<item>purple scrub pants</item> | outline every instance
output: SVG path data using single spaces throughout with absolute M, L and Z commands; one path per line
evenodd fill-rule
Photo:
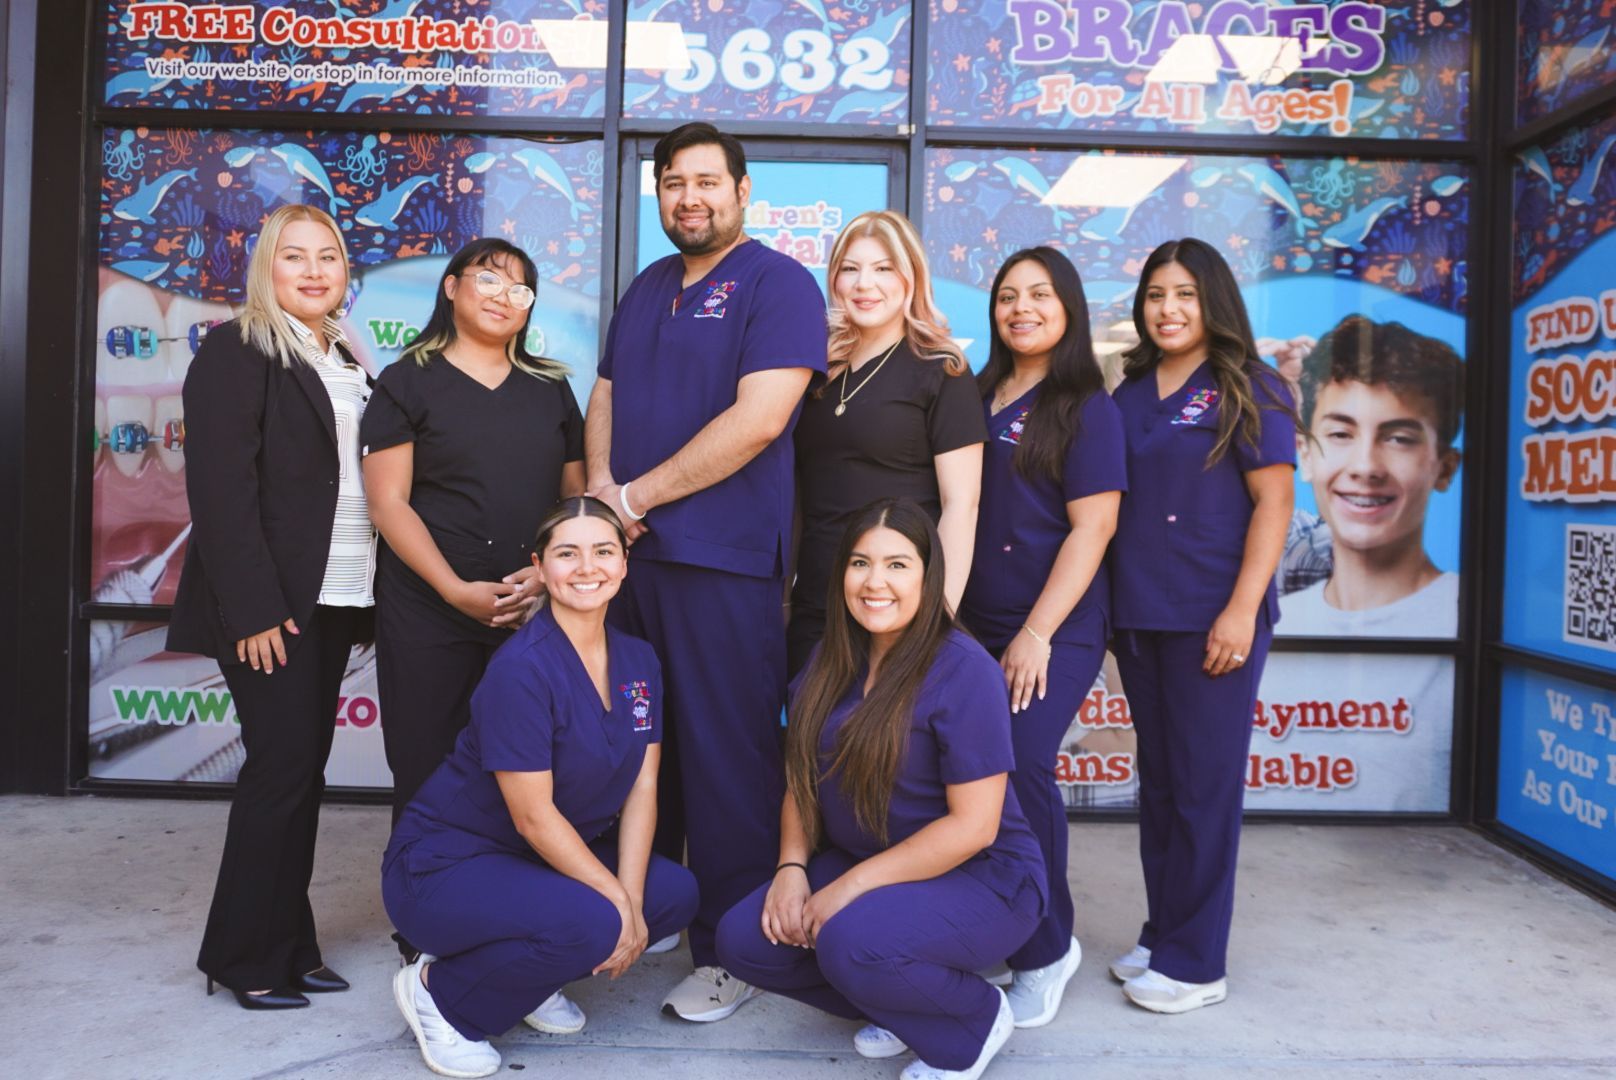
M 1206 632 L 1119 631 L 1117 660 L 1138 740 L 1136 759 L 1140 785 L 1140 850 L 1147 897 L 1147 918 L 1138 941 L 1152 951 L 1150 968 L 1182 982 L 1207 983 L 1224 977 L 1233 906 L 1246 771 L 1257 693 L 1273 632 L 1265 617 L 1259 616 L 1256 637 L 1244 666 L 1215 679 L 1203 674 Z
M 978 1057 L 999 1008 L 999 993 L 974 972 L 997 963 L 1024 940 L 1038 920 L 1041 899 L 1030 881 L 1011 902 L 965 871 L 958 868 L 933 879 L 877 888 L 856 899 L 825 924 L 813 949 L 771 944 L 761 931 L 761 917 L 768 886 L 760 887 L 725 915 L 718 932 L 720 962 L 736 977 L 846 1019 L 867 1020 L 893 1031 L 930 1066 L 951 1070 L 966 1070 Z M 809 880 L 815 891 L 827 885 L 861 860 L 839 849 L 828 849 L 810 859 Z
M 1074 911 L 1068 880 L 1068 825 L 1064 801 L 1056 781 L 1057 754 L 1104 660 L 1104 641 L 1080 645 L 1055 642 L 1048 669 L 1046 696 L 1041 700 L 1035 694 L 1029 708 L 1011 715 L 1011 729 L 1016 766 L 1009 780 L 1042 852 L 1048 875 L 1049 908 L 1026 943 L 1008 957 L 1009 968 L 1026 972 L 1055 963 L 1067 953 L 1073 933 Z
M 428 971 L 429 990 L 441 1014 L 466 1038 L 480 1041 L 504 1033 L 556 991 L 588 974 L 614 951 L 621 932 L 621 920 L 614 905 L 594 889 L 532 858 L 508 853 L 481 853 L 423 873 L 413 873 L 406 846 L 383 867 L 383 900 L 390 919 L 409 940 L 437 958 Z M 696 882 L 685 868 L 652 854 L 647 873 L 643 906 L 649 943 L 682 930 L 697 908 Z M 609 869 L 616 869 L 615 840 L 597 841 L 590 848 Z
M 688 934 L 695 965 L 716 965 L 715 935 L 719 920 L 729 908 L 771 876 L 777 856 L 780 809 L 785 792 L 779 721 L 785 695 L 784 582 L 656 560 L 635 560 L 608 614 L 614 625 L 651 643 L 661 663 L 665 692 L 663 761 L 659 786 L 659 823 L 683 823 L 685 858 L 700 887 L 700 906 Z M 680 845 L 659 827 L 658 851 L 675 859 Z

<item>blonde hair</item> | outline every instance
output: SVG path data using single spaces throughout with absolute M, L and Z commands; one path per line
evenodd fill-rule
M 828 345 L 829 377 L 835 377 L 848 362 L 860 338 L 860 331 L 851 321 L 835 296 L 834 283 L 838 269 L 853 241 L 866 237 L 875 239 L 885 248 L 908 289 L 903 314 L 906 340 L 917 358 L 942 360 L 949 375 L 966 375 L 970 369 L 961 349 L 951 338 L 947 320 L 935 306 L 928 266 L 920 239 L 911 222 L 894 210 L 863 212 L 846 225 L 835 241 L 827 267 L 829 341 Z
M 289 204 L 276 209 L 265 220 L 259 232 L 247 269 L 245 309 L 239 320 L 242 340 L 268 355 L 277 357 L 284 366 L 290 367 L 294 359 L 308 361 L 305 345 L 291 326 L 275 295 L 273 265 L 283 231 L 291 222 L 306 221 L 325 226 L 333 235 L 342 258 L 344 276 L 337 304 L 326 314 L 324 329 L 329 340 L 341 334 L 341 329 L 333 314 L 344 303 L 351 274 L 346 245 L 340 227 L 328 213 L 314 207 L 298 204 Z

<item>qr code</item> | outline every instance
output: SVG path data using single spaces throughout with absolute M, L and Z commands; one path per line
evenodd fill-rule
M 1616 651 L 1616 526 L 1567 525 L 1566 534 L 1564 641 Z

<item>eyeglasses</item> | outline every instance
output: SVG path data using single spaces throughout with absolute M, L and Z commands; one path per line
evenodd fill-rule
M 165 342 L 186 341 L 193 356 L 199 350 L 209 331 L 227 320 L 205 320 L 192 324 L 183 337 L 159 337 L 156 331 L 150 328 L 135 326 L 119 326 L 106 331 L 105 342 L 107 352 L 116 358 L 153 359 L 156 355 L 159 344 Z
M 492 299 L 504 294 L 511 306 L 519 310 L 526 310 L 534 305 L 536 297 L 534 290 L 523 284 L 506 285 L 502 278 L 492 272 L 484 270 L 474 273 L 474 284 L 477 291 L 483 297 Z

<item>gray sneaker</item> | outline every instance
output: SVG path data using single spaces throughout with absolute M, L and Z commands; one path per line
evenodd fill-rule
M 1130 951 L 1113 960 L 1109 968 L 1112 977 L 1123 983 L 1141 976 L 1148 970 L 1151 957 L 1151 950 L 1137 943 Z
M 686 1020 L 696 1022 L 712 1022 L 727 1018 L 746 1001 L 760 994 L 761 990 L 733 976 L 721 967 L 709 965 L 697 968 L 671 991 L 663 1003 L 663 1011 L 672 1013 Z
M 1059 1009 L 1065 988 L 1081 963 L 1081 946 L 1073 936 L 1066 954 L 1054 963 L 1038 969 L 1015 972 L 1013 982 L 1007 994 L 1017 1028 L 1033 1028 L 1043 1026 L 1053 1020 Z

